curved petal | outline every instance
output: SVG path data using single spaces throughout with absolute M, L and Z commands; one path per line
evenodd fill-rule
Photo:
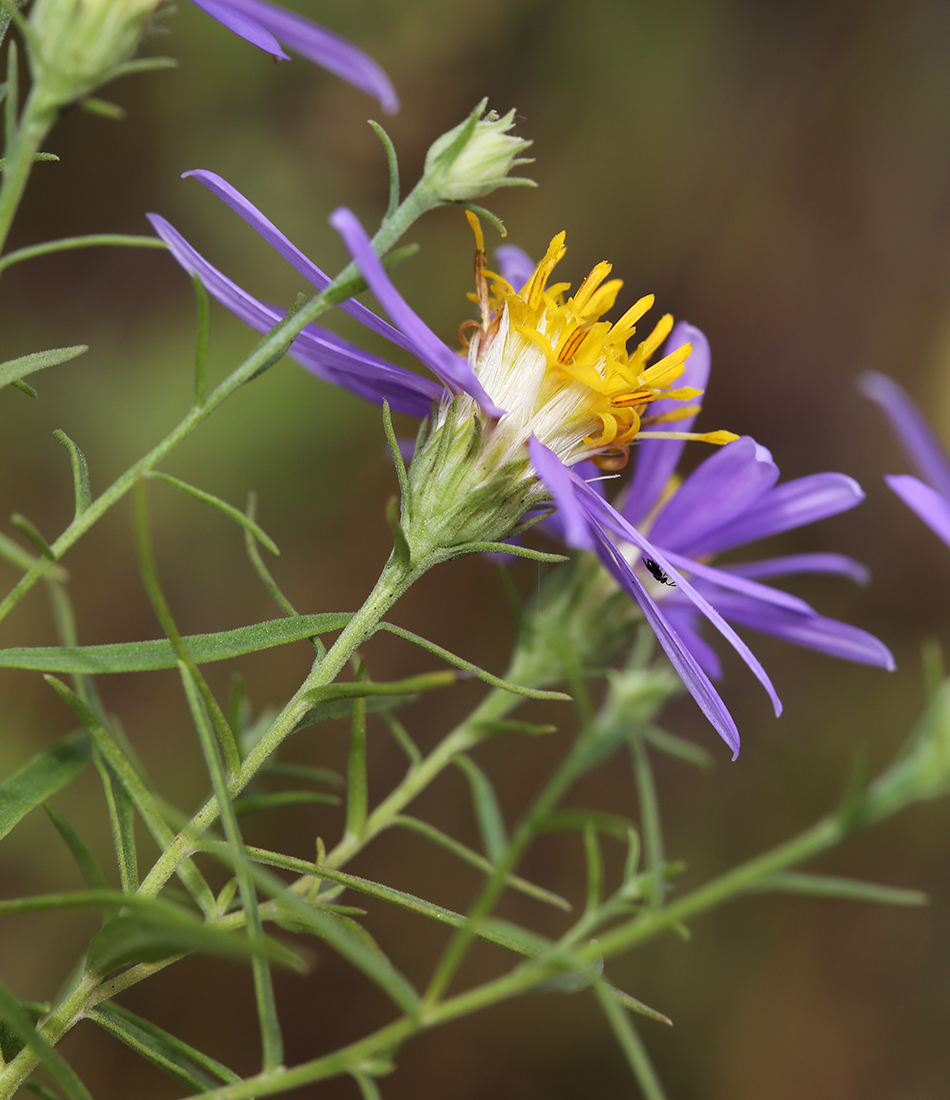
M 515 291 L 520 291 L 525 285 L 534 273 L 536 265 L 526 252 L 514 245 L 501 245 L 495 249 L 494 254 L 498 264 L 498 274 L 508 282 Z
M 442 390 L 431 381 L 413 374 L 370 354 L 316 325 L 309 325 L 297 336 L 288 353 L 320 376 L 369 400 L 380 404 L 384 398 L 398 411 L 421 417 L 428 414 L 433 400 L 440 400 Z M 266 333 L 285 316 L 281 311 L 260 302 L 234 283 L 208 262 L 162 217 L 151 213 L 148 218 L 159 236 L 166 242 L 173 257 L 190 274 L 197 274 L 210 295 L 258 332 Z
M 217 174 L 206 170 L 191 170 L 182 173 L 182 178 L 193 177 L 234 210 L 273 248 L 319 291 L 325 289 L 332 280 L 287 238 L 284 234 L 235 188 Z M 391 342 L 411 352 L 413 348 L 410 342 L 396 329 L 354 298 L 340 304 L 339 308 Z
M 666 600 L 662 613 L 711 680 L 717 681 L 723 679 L 722 667 L 717 653 L 697 631 L 698 616 L 692 606 L 686 603 L 676 603 L 672 600 Z
M 893 656 L 885 645 L 872 635 L 854 626 L 818 615 L 802 616 L 779 608 L 769 607 L 732 593 L 713 596 L 718 609 L 731 620 L 798 645 L 848 660 L 883 668 L 891 672 L 896 667 Z
M 528 441 L 529 456 L 539 478 L 548 489 L 557 507 L 564 543 L 576 549 L 594 550 L 594 543 L 591 535 L 588 512 L 579 505 L 574 490 L 574 477 L 553 452 L 542 444 L 532 435 Z
M 604 530 L 593 523 L 591 529 L 596 541 L 598 556 L 623 590 L 636 600 L 678 675 L 716 731 L 731 749 L 734 761 L 739 754 L 740 740 L 734 720 L 700 664 L 683 639 L 664 616 L 657 604 Z
M 905 390 L 890 378 L 876 372 L 867 372 L 858 379 L 858 387 L 863 394 L 881 407 L 887 417 L 911 464 L 922 478 L 945 497 L 950 498 L 950 464 L 945 451 L 915 404 Z
M 230 4 L 221 0 L 191 0 L 195 5 L 240 37 L 277 58 L 283 60 L 290 60 L 289 55 L 285 53 L 274 36 L 255 20 L 231 8 Z
M 738 592 L 761 602 L 787 608 L 801 614 L 814 614 L 813 609 L 803 600 L 781 590 L 760 584 L 741 575 L 717 568 L 662 548 L 664 556 L 678 568 L 698 579 L 725 589 Z
M 390 281 L 364 230 L 356 217 L 347 208 L 339 207 L 330 217 L 330 223 L 340 234 L 370 288 L 395 324 L 409 340 L 413 354 L 432 371 L 443 384 L 454 393 L 466 392 L 474 398 L 488 416 L 499 417 L 504 414 L 492 401 L 467 364 L 438 338 L 408 305 Z
M 747 436 L 719 448 L 688 477 L 658 514 L 650 531 L 650 539 L 687 555 L 697 548 L 705 548 L 705 535 L 727 525 L 745 513 L 759 497 L 775 485 L 780 473 L 767 450 Z
M 345 39 L 303 17 L 263 0 L 214 0 L 216 6 L 244 16 L 267 30 L 290 49 L 378 99 L 386 112 L 392 114 L 398 110 L 399 103 L 392 84 L 385 72 L 374 60 Z M 204 7 L 208 0 L 203 0 L 199 6 Z
M 758 579 L 807 573 L 818 573 L 844 576 L 863 586 L 870 582 L 870 572 L 867 567 L 851 558 L 841 554 L 826 552 L 814 552 L 767 559 L 756 562 L 722 566 L 721 571 L 735 574 L 739 576 Z
M 642 432 L 640 445 L 636 447 L 636 464 L 632 480 L 620 509 L 625 518 L 632 524 L 640 522 L 654 506 L 675 469 L 685 444 L 682 440 L 649 440 L 644 438 L 650 433 Z M 680 322 L 673 328 L 662 353 L 664 357 L 685 343 L 691 343 L 693 349 L 685 364 L 684 371 L 677 383 L 680 386 L 706 390 L 711 360 L 709 342 L 701 330 L 685 322 Z M 656 401 L 650 411 L 651 415 L 672 411 L 682 403 L 670 399 Z M 690 416 L 674 425 L 678 430 L 687 431 L 691 429 L 695 416 Z
M 938 492 L 911 475 L 886 475 L 885 480 L 889 486 L 918 517 L 943 541 L 950 547 L 950 502 Z
M 701 550 L 705 554 L 714 553 L 812 523 L 854 507 L 864 499 L 864 492 L 855 480 L 841 473 L 822 473 L 801 478 L 779 485 L 757 499 L 742 516 L 704 537 Z
M 575 486 L 581 502 L 592 518 L 591 529 L 595 530 L 598 525 L 634 545 L 646 556 L 655 560 L 673 581 L 679 589 L 730 643 L 765 689 L 771 699 L 776 716 L 782 714 L 782 704 L 768 675 L 756 657 L 733 629 L 697 589 L 684 578 L 660 549 L 649 541 L 585 483 L 577 481 Z M 637 585 L 641 583 L 632 568 L 621 555 L 626 569 L 636 580 Z

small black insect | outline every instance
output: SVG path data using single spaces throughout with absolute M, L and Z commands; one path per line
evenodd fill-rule
M 653 559 L 645 558 L 643 563 L 647 570 L 659 583 L 675 587 L 676 585 Z

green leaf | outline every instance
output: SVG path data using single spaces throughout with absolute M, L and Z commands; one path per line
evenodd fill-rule
M 426 822 L 407 815 L 395 815 L 388 826 L 401 826 L 417 832 L 431 840 L 471 865 L 490 875 L 495 869 L 491 862 L 479 853 L 469 848 Z M 516 875 L 510 874 L 505 877 L 506 884 L 513 889 L 567 912 L 571 912 L 572 906 L 566 899 Z
M 383 621 L 378 629 L 386 631 L 417 645 L 456 667 L 472 673 L 477 677 L 490 685 L 501 688 L 512 693 L 530 698 L 563 701 L 571 701 L 571 696 L 561 692 L 536 689 L 514 684 L 494 675 L 428 640 L 412 632 Z
M 31 1079 L 24 1082 L 24 1087 L 42 1100 L 62 1100 L 62 1096 L 58 1093 L 37 1081 Z
M 44 557 L 51 561 L 56 561 L 56 556 L 48 543 L 33 523 L 25 517 L 18 513 L 14 513 L 10 518 L 11 524 L 25 536 L 39 551 Z
M 0 667 L 73 674 L 98 674 L 145 671 L 174 668 L 178 662 L 171 644 L 166 638 L 160 640 L 79 647 L 28 647 L 0 650 Z M 313 634 L 342 629 L 353 616 L 348 613 L 331 613 L 273 620 L 223 632 L 186 636 L 182 639 L 196 664 L 218 661 L 309 638 Z
M 295 791 L 284 791 L 252 796 L 243 796 L 233 801 L 234 813 L 240 816 L 292 805 L 311 804 L 320 804 L 339 805 L 341 800 L 336 796 L 313 791 L 297 790 Z
M 87 884 L 94 889 L 108 889 L 108 883 L 90 851 L 65 817 L 48 802 L 44 802 L 42 807 L 73 856 Z
M 331 769 L 290 762 L 268 761 L 257 774 L 278 777 L 293 779 L 338 787 L 343 786 L 343 779 L 341 775 Z
M 0 1053 L 4 1062 L 10 1063 L 24 1047 L 24 1042 L 6 1020 L 0 1017 Z M 25 1016 L 29 1019 L 31 1026 L 35 1026 L 38 1020 L 50 1010 L 50 1002 L 22 1002 L 20 1006 Z
M 29 354 L 0 364 L 0 388 L 5 386 L 30 374 L 73 359 L 89 350 L 85 344 L 76 346 L 59 348 Z
M 383 145 L 386 154 L 390 180 L 389 201 L 384 221 L 389 219 L 395 212 L 399 205 L 400 189 L 398 163 L 395 148 L 388 134 L 381 125 L 372 120 L 367 121 L 376 134 Z
M 209 296 L 199 276 L 196 272 L 193 276 L 193 286 L 196 297 L 198 312 L 198 318 L 196 344 L 194 385 L 195 404 L 199 407 L 204 404 L 206 395 L 206 371 L 210 324 L 210 313 Z
M 621 840 L 627 840 L 631 825 L 629 821 L 622 817 L 604 812 L 579 809 L 555 811 L 544 818 L 539 827 L 540 832 L 582 832 L 588 827 L 592 827 L 599 833 Z
M 88 467 L 85 457 L 73 441 L 62 430 L 55 430 L 53 435 L 66 449 L 69 454 L 73 473 L 75 500 L 75 513 L 76 519 L 89 507 L 92 501 Z
M 279 548 L 260 526 L 238 509 L 217 497 L 170 475 L 152 470 L 148 475 L 150 479 L 164 482 L 202 502 L 214 507 L 246 529 L 273 554 L 279 555 Z
M 486 855 L 492 864 L 498 864 L 504 856 L 508 846 L 508 840 L 503 818 L 492 784 L 485 773 L 467 755 L 459 754 L 453 761 L 465 774 L 469 784 L 474 808 Z
M 649 725 L 642 730 L 643 738 L 656 748 L 675 758 L 703 769 L 710 770 L 715 766 L 715 759 L 713 754 L 703 747 L 655 726 Z
M 0 784 L 0 840 L 28 813 L 70 782 L 82 771 L 92 758 L 91 740 L 87 731 L 75 731 L 53 746 L 37 754 L 18 770 Z
M 111 102 L 97 97 L 87 96 L 80 103 L 81 108 L 86 112 L 117 121 L 123 120 L 126 116 L 126 111 L 121 107 Z
M 353 713 L 355 702 L 354 698 L 336 698 L 316 705 L 306 712 L 294 728 L 295 732 L 324 721 L 350 717 Z M 386 696 L 381 695 L 376 697 L 369 697 L 365 699 L 367 713 L 385 713 L 413 701 L 413 696 L 405 695 Z
M 307 968 L 296 953 L 266 935 L 254 943 L 245 935 L 220 931 L 193 918 L 157 909 L 147 914 L 121 915 L 106 925 L 90 940 L 86 967 L 103 976 L 120 967 L 141 962 L 156 962 L 173 956 L 194 953 L 244 959 L 261 957 L 302 973 Z
M 94 758 L 101 778 L 109 815 L 113 841 L 122 889 L 125 894 L 131 894 L 139 887 L 138 877 L 137 854 L 134 832 L 134 811 L 132 799 L 116 772 L 97 751 Z
M 89 1018 L 136 1052 L 186 1087 L 197 1093 L 210 1091 L 221 1083 L 239 1083 L 240 1077 L 226 1066 L 192 1047 L 163 1029 L 111 1001 L 104 1001 L 89 1013 Z
M 594 991 L 598 1001 L 610 1025 L 644 1097 L 648 1100 L 666 1100 L 666 1095 L 646 1050 L 624 1009 L 606 982 L 600 981 L 594 984 Z
M 0 533 L 0 560 L 4 560 L 23 572 L 27 572 L 36 566 L 38 560 L 6 536 Z M 44 575 L 49 579 L 62 582 L 68 579 L 68 572 L 60 565 L 48 566 Z
M 928 904 L 930 898 L 922 891 L 893 887 L 836 876 L 789 872 L 777 872 L 757 882 L 752 888 L 756 892 L 781 892 L 802 894 L 819 897 L 833 897 L 841 899 L 893 905 L 916 906 Z
M 21 1004 L 0 981 L 0 1015 L 22 1044 L 32 1046 L 40 1062 L 70 1100 L 93 1100 L 75 1072 L 42 1036 L 35 1029 L 35 1022 L 29 1007 Z
M 366 697 L 362 696 L 354 700 L 347 768 L 347 788 L 345 836 L 361 838 L 366 821 L 368 796 L 366 756 Z M 367 673 L 365 661 L 361 661 L 357 673 L 357 685 L 366 685 Z

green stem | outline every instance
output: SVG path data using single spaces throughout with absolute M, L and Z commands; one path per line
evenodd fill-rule
M 69 525 L 51 546 L 57 560 L 146 474 L 153 469 L 227 398 L 267 363 L 285 351 L 296 335 L 326 311 L 358 292 L 362 285 L 355 264 L 351 263 L 324 289 L 270 334 L 208 397 L 204 404 L 193 406 L 182 420 L 161 442 L 123 474 L 79 515 Z M 438 203 L 427 190 L 417 186 L 405 200 L 393 218 L 383 223 L 372 242 L 378 254 L 386 253 L 420 215 Z M 53 564 L 44 557 L 39 559 L 0 603 L 0 622 Z
M 0 190 L 0 252 L 4 246 L 35 161 L 35 156 L 57 117 L 57 113 L 49 103 L 44 103 L 45 96 L 38 94 L 41 90 L 34 86 L 27 100 L 14 135 L 8 135 L 9 151 L 3 166 Z
M 30 259 L 58 252 L 94 246 L 115 246 L 140 247 L 165 250 L 168 246 L 160 238 L 134 235 L 104 233 L 65 238 L 22 248 L 9 253 L 0 258 L 0 272 L 17 263 Z

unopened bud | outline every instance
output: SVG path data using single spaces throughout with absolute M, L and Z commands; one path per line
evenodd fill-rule
M 522 177 L 509 178 L 508 173 L 515 167 L 532 161 L 519 156 L 532 142 L 508 134 L 514 125 L 514 109 L 501 118 L 494 110 L 485 114 L 486 99 L 479 104 L 466 121 L 444 134 L 434 142 L 427 153 L 424 176 L 434 192 L 444 201 L 468 201 L 487 194 L 499 187 L 521 185 L 534 186 L 534 182 Z

